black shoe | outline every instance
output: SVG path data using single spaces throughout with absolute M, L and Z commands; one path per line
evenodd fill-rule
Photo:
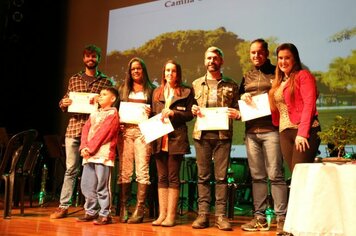
M 220 230 L 227 231 L 231 231 L 232 229 L 232 227 L 228 219 L 224 216 L 216 216 L 215 219 L 215 226 L 217 226 Z
M 92 215 L 85 214 L 84 216 L 77 218 L 77 222 L 87 222 L 92 221 L 98 218 L 98 214 Z
M 105 216 L 100 216 L 92 222 L 94 223 L 92 224 L 97 225 L 102 225 L 111 224 L 112 222 L 112 218 L 111 216 L 103 217 Z
M 193 223 L 192 226 L 192 228 L 197 229 L 203 229 L 209 227 L 209 215 L 207 214 L 200 214 Z

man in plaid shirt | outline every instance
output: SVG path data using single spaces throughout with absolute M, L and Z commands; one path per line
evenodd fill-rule
M 71 113 L 70 116 L 69 123 L 66 130 L 65 137 L 66 163 L 66 169 L 60 197 L 60 206 L 50 216 L 51 219 L 57 219 L 66 217 L 68 213 L 68 209 L 71 204 L 71 198 L 72 198 L 75 180 L 80 171 L 81 161 L 79 149 L 81 137 L 82 128 L 89 117 L 89 114 L 77 113 Z M 97 69 L 101 58 L 101 49 L 94 45 L 88 45 L 83 51 L 83 62 L 85 66 L 85 70 L 74 75 L 70 78 L 67 91 L 63 98 L 59 101 L 59 106 L 63 112 L 68 112 L 68 106 L 72 104 L 72 99 L 69 98 L 69 93 L 72 92 L 95 93 L 99 94 L 99 93 L 103 87 L 109 87 L 113 86 L 112 81 L 105 75 Z

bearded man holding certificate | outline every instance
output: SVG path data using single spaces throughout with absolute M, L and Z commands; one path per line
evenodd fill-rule
M 204 62 L 207 70 L 205 75 L 192 82 L 196 101 L 198 105 L 193 105 L 192 110 L 193 115 L 197 117 L 194 128 L 193 136 L 196 154 L 198 173 L 198 216 L 191 226 L 195 229 L 201 229 L 209 227 L 209 219 L 211 196 L 211 187 L 210 182 L 212 174 L 215 178 L 215 224 L 220 230 L 231 231 L 232 227 L 226 216 L 227 196 L 227 176 L 233 132 L 233 119 L 240 119 L 240 113 L 238 109 L 238 98 L 239 100 L 238 86 L 233 80 L 224 76 L 221 72 L 221 67 L 224 63 L 222 50 L 216 47 L 210 47 L 206 50 Z M 212 160 L 214 163 L 214 173 L 211 173 Z

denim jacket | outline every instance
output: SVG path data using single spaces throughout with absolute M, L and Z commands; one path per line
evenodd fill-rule
M 226 107 L 238 109 L 239 90 L 237 83 L 233 80 L 227 77 L 223 77 L 218 83 L 217 88 L 217 107 Z M 199 107 L 207 107 L 208 102 L 209 88 L 206 79 L 206 75 L 197 79 L 192 83 L 194 91 L 196 101 Z M 233 121 L 231 118 L 229 121 L 229 130 L 219 130 L 219 139 L 232 139 L 233 131 Z M 193 138 L 200 140 L 202 132 L 197 129 L 197 123 L 195 122 L 193 133 Z

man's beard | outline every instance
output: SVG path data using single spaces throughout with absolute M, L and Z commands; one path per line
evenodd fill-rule
M 212 65 L 208 65 L 208 69 L 207 67 L 208 71 L 213 72 L 219 71 L 220 70 L 220 66 L 216 64 L 210 64 Z
M 90 61 L 86 63 L 85 62 L 85 67 L 88 69 L 93 69 L 97 68 L 98 64 L 98 62 Z M 89 62 L 92 62 L 93 64 L 94 65 L 89 65 Z

